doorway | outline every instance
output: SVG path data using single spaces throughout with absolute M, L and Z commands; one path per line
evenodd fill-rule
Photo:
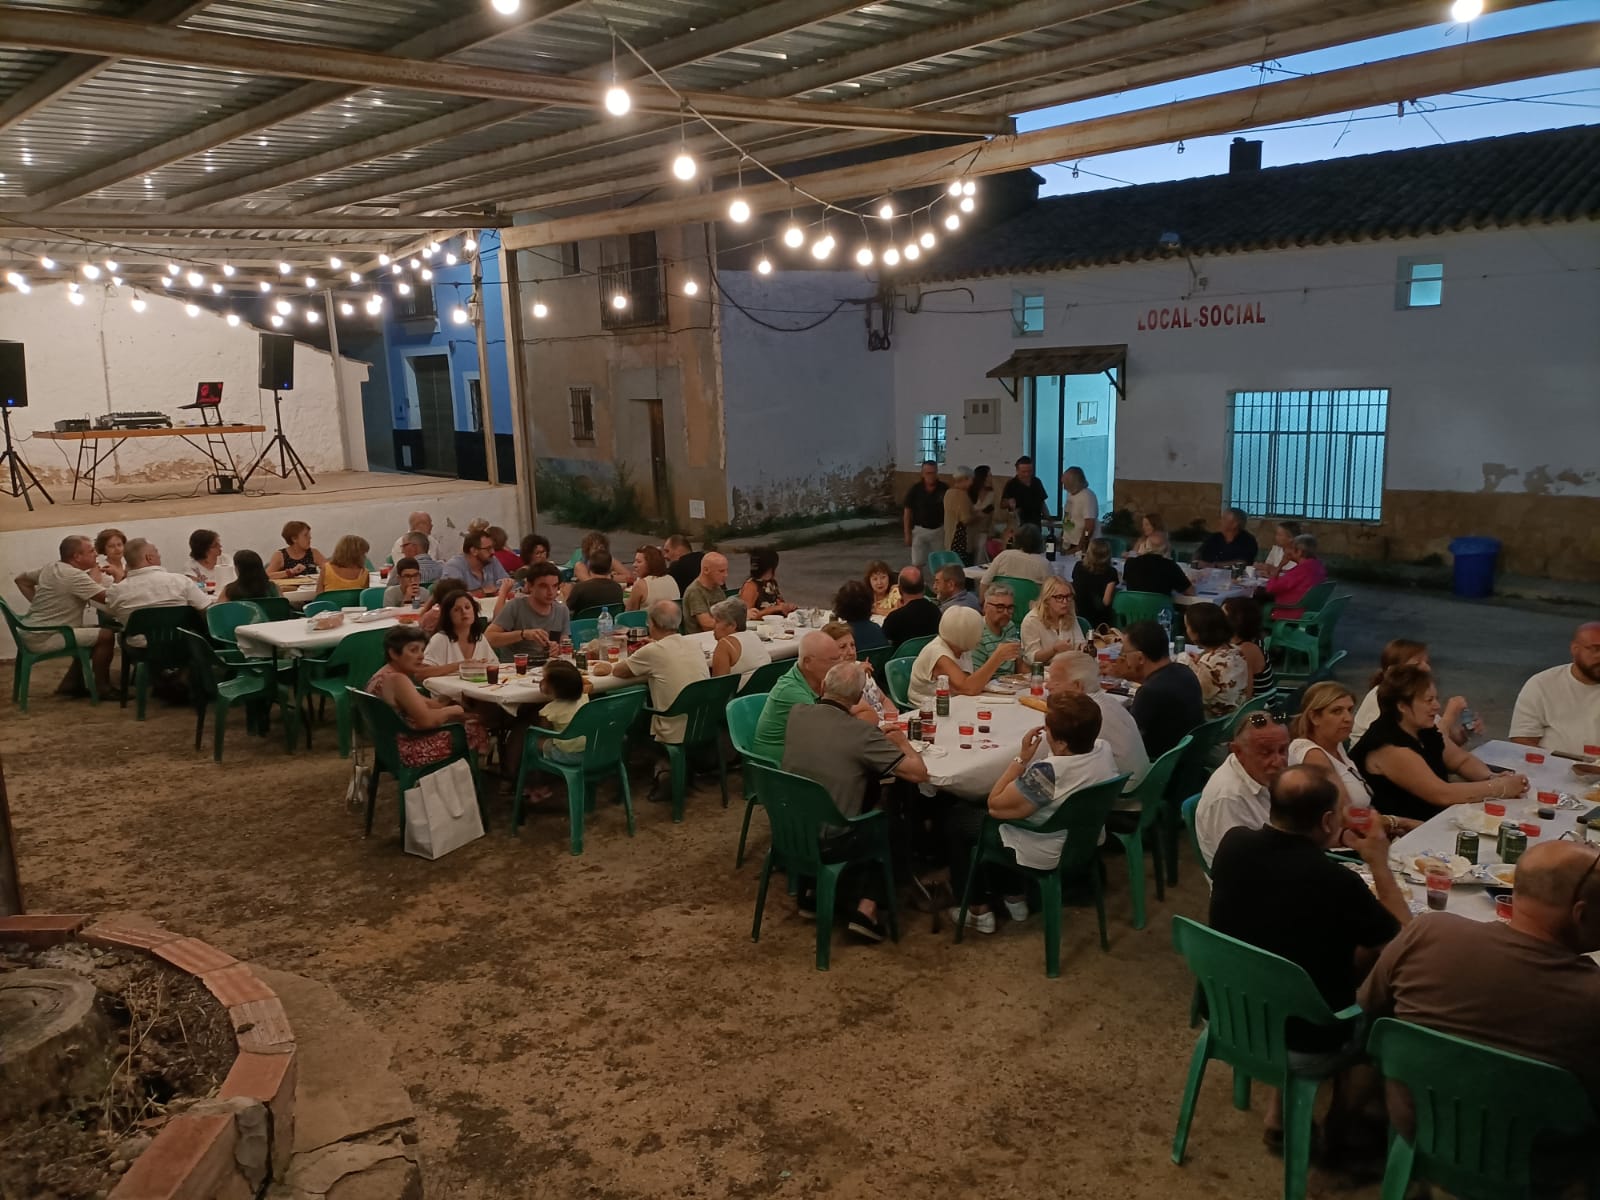
M 659 518 L 670 516 L 672 512 L 668 483 L 665 438 L 664 403 L 661 398 L 638 398 L 629 403 L 640 407 L 633 414 L 641 418 L 637 423 L 637 451 L 633 457 L 636 464 L 640 458 L 646 460 L 646 477 L 635 480 L 640 503 L 646 515 Z
M 1036 474 L 1052 494 L 1051 511 L 1060 515 L 1066 498 L 1059 477 L 1069 466 L 1081 467 L 1103 510 L 1111 503 L 1115 474 L 1115 427 L 1122 369 L 1120 365 L 1094 373 L 1028 376 L 1025 382 L 1028 413 L 1027 452 L 1034 458 Z
M 449 360 L 446 354 L 428 354 L 405 358 L 415 400 L 422 446 L 421 462 L 415 468 L 423 473 L 455 477 L 457 473 L 456 444 L 456 426 Z

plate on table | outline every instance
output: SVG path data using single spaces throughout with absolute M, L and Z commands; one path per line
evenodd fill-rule
M 1487 889 L 1493 892 L 1509 891 L 1514 887 L 1515 864 L 1497 863 L 1474 866 L 1473 871 L 1474 876 L 1485 885 Z
M 1438 853 L 1429 853 L 1405 858 L 1401 867 L 1407 879 L 1416 883 L 1425 883 L 1426 871 L 1437 864 L 1448 865 L 1453 884 L 1482 883 L 1484 879 L 1474 876 L 1474 865 L 1463 856 Z
M 1508 818 L 1491 814 L 1476 808 L 1467 808 L 1463 807 L 1464 811 L 1458 811 L 1453 814 L 1455 827 L 1479 833 L 1480 837 L 1485 836 L 1492 838 L 1497 835 L 1501 822 Z

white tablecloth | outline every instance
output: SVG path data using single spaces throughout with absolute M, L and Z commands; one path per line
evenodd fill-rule
M 1176 595 L 1171 598 L 1176 605 L 1188 605 L 1203 602 L 1218 604 L 1229 597 L 1253 595 L 1260 582 L 1233 582 L 1230 571 L 1220 568 L 1196 569 L 1185 566 L 1184 570 L 1195 585 L 1195 595 Z M 1070 583 L 1073 569 L 1078 561 L 1077 554 L 1059 555 L 1050 565 L 1053 574 Z M 970 582 L 980 581 L 988 568 L 980 566 L 965 567 L 965 573 Z M 1125 559 L 1113 559 L 1113 566 L 1121 577 L 1123 572 Z M 1119 590 L 1126 590 L 1120 583 Z
M 245 654 L 258 657 L 281 656 L 300 656 L 325 653 L 353 633 L 365 630 L 390 628 L 400 623 L 393 614 L 399 610 L 381 609 L 356 619 L 347 618 L 343 623 L 330 629 L 314 630 L 309 628 L 311 618 L 297 617 L 279 621 L 241 625 L 234 632 L 240 648 Z M 493 617 L 495 597 L 478 598 L 479 609 L 485 617 Z
M 933 746 L 923 753 L 932 785 L 970 799 L 983 799 L 1019 750 L 1023 736 L 1043 723 L 1044 715 L 1021 704 L 1012 696 L 983 695 L 979 697 L 951 696 L 951 716 L 936 719 L 936 738 Z M 989 735 L 976 733 L 969 739 L 959 736 L 958 727 L 963 724 L 979 725 L 975 712 L 981 708 L 992 712 Z M 972 744 L 970 751 L 959 748 L 966 741 Z

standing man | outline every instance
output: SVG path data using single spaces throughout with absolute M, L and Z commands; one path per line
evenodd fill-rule
M 1068 495 L 1064 518 L 1072 527 L 1070 537 L 1064 527 L 1061 540 L 1063 547 L 1081 555 L 1098 529 L 1099 504 L 1097 496 L 1088 488 L 1086 476 L 1080 467 L 1072 466 L 1062 474 L 1061 482 Z
M 433 522 L 430 514 L 423 511 L 409 513 L 407 532 L 419 532 L 428 537 L 432 536 Z M 395 543 L 391 551 L 389 562 L 393 563 L 410 552 L 404 546 L 405 538 L 403 534 Z M 423 551 L 427 550 L 426 544 Z
M 680 594 L 691 586 L 700 573 L 704 553 L 693 551 L 689 536 L 675 532 L 666 539 L 661 549 L 668 564 L 668 574 L 678 583 Z
M 495 593 L 502 581 L 510 581 L 510 576 L 495 557 L 493 543 L 486 531 L 468 532 L 464 538 L 462 553 L 445 564 L 441 578 L 453 578 L 463 581 L 474 596 L 481 597 Z
M 1025 455 L 1015 460 L 1013 477 L 1007 483 L 1002 491 L 1002 506 L 1013 514 L 1012 527 L 1016 528 L 1029 525 L 1039 527 L 1049 518 L 1048 507 L 1048 495 L 1042 483 L 1036 478 L 1034 463 L 1031 457 Z
M 678 605 L 671 601 L 658 601 L 648 609 L 649 642 L 614 667 L 614 676 L 623 679 L 641 678 L 647 682 L 653 707 L 659 710 L 669 709 L 685 686 L 710 677 L 707 661 L 699 646 L 679 635 L 681 617 Z M 667 718 L 654 715 L 651 719 L 651 736 L 661 745 L 682 744 L 686 731 L 688 717 Z M 671 800 L 670 762 L 663 756 L 656 766 L 649 799 L 656 802 Z
M 727 597 L 725 587 L 728 571 L 727 558 L 718 552 L 706 552 L 701 557 L 700 573 L 683 592 L 682 603 L 684 633 L 691 633 L 710 630 L 715 626 L 710 609 Z
M 502 660 L 511 661 L 517 652 L 527 652 L 531 661 L 542 662 L 548 658 L 552 649 L 570 629 L 570 610 L 557 598 L 560 579 L 559 568 L 547 561 L 532 564 L 521 571 L 523 591 L 499 610 L 484 635 Z
M 58 559 L 39 570 L 18 575 L 13 581 L 31 606 L 24 619 L 31 625 L 68 627 L 77 644 L 91 646 L 91 664 L 98 696 L 111 695 L 112 687 L 109 673 L 115 645 L 114 631 L 83 625 L 87 603 L 106 601 L 108 579 L 97 565 L 93 540 L 83 535 L 70 535 L 59 542 Z M 89 695 L 79 661 L 75 656 L 56 694 L 70 696 Z M 39 653 L 64 647 L 62 634 L 24 634 L 30 649 Z
M 1519 692 L 1510 725 L 1509 736 L 1512 741 L 1572 755 L 1594 756 L 1600 743 L 1600 620 L 1579 625 L 1570 644 L 1571 664 L 1549 668 L 1530 677 Z
M 903 531 L 905 544 L 910 547 L 912 564 L 921 569 L 926 569 L 929 554 L 944 549 L 944 496 L 948 486 L 938 479 L 938 464 L 932 460 L 925 460 L 921 466 L 921 480 L 908 491 L 903 508 Z
M 1219 532 L 1211 534 L 1203 541 L 1193 560 L 1193 566 L 1200 567 L 1248 565 L 1255 563 L 1258 553 L 1258 543 L 1245 527 L 1247 513 L 1236 506 L 1222 509 Z
M 1230 744 L 1230 755 L 1205 784 L 1195 811 L 1195 837 L 1205 861 L 1211 863 L 1226 835 L 1235 828 L 1258 829 L 1267 823 L 1271 806 L 1270 790 L 1287 767 L 1288 733 L 1285 727 L 1267 712 L 1253 714 Z

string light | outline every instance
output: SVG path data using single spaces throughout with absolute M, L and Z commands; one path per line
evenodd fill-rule
M 945 217 L 944 222 L 946 229 L 953 232 L 959 229 L 961 224 L 959 214 L 952 212 Z
M 391 273 L 396 275 L 403 274 L 405 270 L 404 264 L 396 262 L 391 265 Z
M 423 248 L 421 254 L 424 259 L 431 260 L 435 252 L 435 244 L 431 244 Z
M 897 248 L 891 246 L 884 249 L 881 256 L 883 263 L 888 266 L 894 266 L 898 264 L 900 260 L 900 254 Z
M 773 264 L 764 252 L 756 264 L 756 269 L 758 273 L 764 276 L 772 274 L 773 268 Z
M 964 196 L 960 202 L 959 207 L 962 212 L 969 213 L 973 212 L 975 208 L 975 200 L 970 196 Z
M 147 307 L 147 302 L 141 297 L 135 294 L 130 303 L 130 306 L 135 313 L 143 313 Z
M 48 256 L 42 256 L 39 260 L 39 264 L 41 268 L 48 271 L 57 269 L 57 262 Z
M 114 274 L 118 271 L 119 265 L 117 262 L 111 259 L 105 259 L 104 264 L 106 270 Z
M 122 277 L 118 276 L 113 276 L 111 282 L 114 287 L 121 287 L 123 283 Z
M 614 310 L 620 311 L 625 310 L 628 306 L 628 298 L 625 293 L 619 292 L 615 292 L 611 298 L 611 304 Z
M 403 281 L 397 285 L 397 292 L 401 295 L 407 295 L 411 294 L 411 288 L 409 284 Z
M 317 287 L 317 282 L 316 278 L 310 275 L 304 276 L 304 286 L 309 289 L 313 289 Z
M 349 272 L 349 281 L 353 284 L 359 284 L 362 279 L 361 273 L 353 270 Z
M 677 179 L 685 181 L 692 180 L 697 173 L 697 165 L 695 160 L 684 147 L 674 158 L 672 164 L 672 171 Z
M 229 263 L 223 262 L 221 270 L 225 277 L 233 277 L 236 273 L 236 269 Z
M 891 220 L 895 215 L 895 210 L 891 197 L 886 197 L 879 206 L 877 210 L 877 215 L 884 220 Z
M 321 319 L 320 315 L 316 309 L 312 308 L 305 309 L 305 318 L 308 323 L 313 324 L 319 323 Z
M 68 299 L 71 304 L 75 306 L 81 306 L 85 303 L 85 298 L 82 292 L 74 289 L 68 292 Z
M 280 275 L 287 276 L 291 274 L 292 268 L 288 262 L 281 261 L 277 264 L 277 268 Z
M 532 316 L 537 319 L 543 319 L 548 316 L 549 311 L 547 305 L 539 300 L 535 300 L 531 308 Z
M 380 253 L 378 259 L 380 266 L 388 266 L 392 261 L 389 255 L 385 253 Z
M 260 292 L 264 294 L 272 292 L 272 284 L 266 280 L 261 280 L 258 285 Z
M 974 181 L 970 180 L 965 180 L 962 185 L 962 195 L 969 197 L 975 196 L 976 191 L 976 185 Z
M 292 305 L 287 299 L 281 299 L 276 302 L 275 307 L 278 314 L 287 315 L 292 311 Z
M 689 278 L 683 283 L 683 293 L 688 296 L 693 296 L 697 294 L 699 290 L 699 286 L 696 280 Z
M 161 281 L 164 288 L 170 288 L 175 285 L 176 281 L 175 277 L 163 276 Z
M 473 237 L 468 236 L 463 243 L 463 247 L 466 252 L 471 253 L 476 252 L 478 245 L 477 241 Z
M 191 302 L 186 304 L 184 310 L 187 316 L 191 318 L 196 318 L 199 314 L 201 310 L 197 304 Z
M 224 290 L 223 285 L 219 282 L 213 282 L 211 285 L 212 292 L 217 295 L 221 295 Z
M 240 318 L 236 313 L 228 312 L 225 317 L 226 323 L 231 327 L 237 327 L 240 323 Z
M 958 180 L 954 180 L 949 185 L 946 192 L 952 197 L 959 197 L 962 193 L 962 181 Z
M 412 257 L 409 261 L 408 266 L 412 271 L 420 270 L 422 263 L 417 257 Z
M 469 316 L 465 308 L 458 306 L 452 310 L 451 317 L 454 324 L 459 325 L 463 325 L 467 323 Z
M 205 281 L 203 276 L 198 271 L 189 271 L 186 276 L 186 280 L 189 285 L 196 288 L 203 286 Z
M 805 238 L 804 233 L 800 226 L 791 219 L 791 223 L 786 228 L 783 235 L 784 244 L 791 248 L 798 248 L 803 245 Z
M 514 15 L 519 11 L 521 0 L 491 0 L 494 10 L 503 15 Z
M 874 260 L 874 253 L 871 247 L 867 245 L 863 245 L 856 251 L 855 258 L 856 263 L 863 267 L 870 266 Z
M 826 259 L 831 253 L 835 246 L 835 242 L 831 234 L 825 233 L 823 237 L 814 242 L 811 247 L 811 255 L 818 260 Z
M 81 269 L 84 276 L 91 280 L 99 279 L 100 274 L 100 269 L 96 264 L 90 263 L 84 263 Z
M 919 237 L 919 243 L 925 249 L 933 249 L 936 243 L 936 238 L 931 229 L 926 229 Z
M 5 281 L 12 286 L 21 289 L 26 283 L 25 278 L 19 273 L 15 271 L 9 271 L 5 276 Z
M 347 317 L 353 315 L 354 311 L 354 306 L 348 302 L 340 302 L 339 309 L 340 314 Z
M 615 116 L 624 116 L 631 110 L 631 97 L 625 88 L 614 82 L 605 92 L 604 105 L 608 112 Z
M 284 324 L 284 317 L 275 313 L 271 315 L 270 320 L 271 325 L 276 328 L 282 328 Z
M 434 275 L 430 268 L 423 268 L 420 273 L 421 278 L 425 281 L 430 281 L 433 279 Z
M 920 256 L 921 251 L 919 245 L 914 241 L 907 244 L 904 248 L 902 252 L 904 258 L 909 261 L 916 261 Z
M 447 252 L 445 255 L 445 261 L 446 265 L 453 266 L 457 264 L 458 258 L 454 252 Z
M 729 203 L 728 216 L 733 222 L 741 224 L 746 222 L 750 219 L 751 211 L 749 204 L 741 197 L 737 197 Z
M 440 252 L 441 246 L 437 240 L 432 240 L 425 249 L 425 255 L 429 257 Z
M 1484 9 L 1483 0 L 1453 0 L 1450 11 L 1452 20 L 1461 24 L 1469 23 L 1481 15 Z
M 381 298 L 374 296 L 366 302 L 365 309 L 369 315 L 376 316 L 381 312 L 382 306 Z

